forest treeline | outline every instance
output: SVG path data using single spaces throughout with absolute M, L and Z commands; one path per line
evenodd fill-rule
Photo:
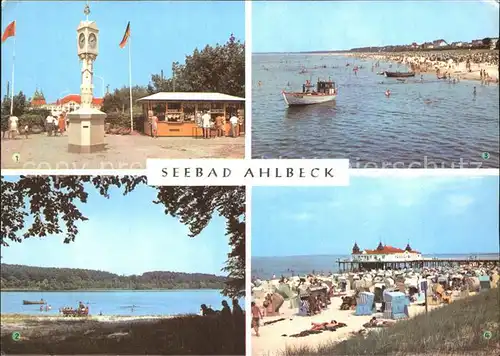
M 210 274 L 155 271 L 144 273 L 140 275 L 122 276 L 108 272 L 95 270 L 82 269 L 37 267 L 22 265 L 1 264 L 1 289 L 33 290 L 67 290 L 90 289 L 127 289 L 131 290 L 164 289 L 223 289 L 227 278 Z

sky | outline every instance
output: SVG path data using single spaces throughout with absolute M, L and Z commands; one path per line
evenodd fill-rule
M 311 1 L 283 2 L 279 1 L 263 2 L 252 2 L 252 52 L 286 52 L 344 50 L 360 47 L 420 43 L 441 39 L 451 42 L 458 41 L 467 41 L 489 37 L 498 37 L 499 29 L 499 11 L 498 2 L 494 0 L 452 1 L 438 0 L 398 1 Z
M 346 255 L 351 253 L 355 241 L 361 249 L 375 249 L 380 241 L 388 245 L 404 249 L 408 241 L 412 248 L 426 254 L 498 253 L 499 249 L 499 176 L 463 177 L 351 177 L 349 187 L 253 187 L 252 192 L 251 236 L 252 256 Z
M 101 270 L 122 275 L 140 274 L 150 271 L 166 271 L 226 275 L 221 271 L 230 249 L 225 232 L 225 220 L 216 215 L 203 232 L 195 238 L 188 237 L 189 229 L 176 219 L 164 214 L 163 205 L 152 204 L 156 197 L 156 189 L 145 185 L 139 186 L 129 195 L 123 196 L 123 190 L 112 189 L 110 199 L 103 198 L 92 186 L 86 185 L 89 196 L 87 204 L 79 203 L 80 211 L 90 220 L 77 223 L 80 232 L 71 244 L 63 244 L 64 234 L 43 238 L 29 238 L 20 243 L 9 241 L 9 247 L 1 247 L 2 263 L 46 267 L 77 268 Z M 15 181 L 16 177 L 8 177 L 9 181 Z
M 244 41 L 245 33 L 244 2 L 186 1 L 90 1 L 90 20 L 95 21 L 100 31 L 99 54 L 94 66 L 94 74 L 102 79 L 94 78 L 95 96 L 102 97 L 102 82 L 110 86 L 110 90 L 129 85 L 128 48 L 121 49 L 119 45 L 129 20 L 131 24 L 132 85 L 147 85 L 152 74 L 159 74 L 162 69 L 166 78 L 171 77 L 172 62 L 177 61 L 183 63 L 186 55 L 191 55 L 195 48 L 203 49 L 207 44 L 226 43 L 232 32 L 237 39 Z M 11 81 L 13 51 L 15 42 L 15 94 L 21 90 L 30 98 L 37 87 L 42 90 L 48 102 L 54 102 L 59 98 L 71 93 L 77 95 L 80 91 L 80 65 L 77 55 L 76 30 L 81 20 L 85 20 L 83 1 L 32 1 L 28 2 L 10 1 L 2 2 L 2 32 L 11 21 L 16 20 L 16 38 L 10 38 L 2 44 L 1 87 L 2 97 L 7 93 L 7 82 Z

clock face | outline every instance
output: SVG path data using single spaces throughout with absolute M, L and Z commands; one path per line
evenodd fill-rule
M 89 40 L 89 44 L 90 48 L 95 49 L 97 44 L 97 39 L 95 34 L 93 32 L 91 35 L 90 33 Z
M 85 36 L 82 32 L 79 36 L 79 40 L 78 41 L 80 49 L 83 49 L 85 42 Z

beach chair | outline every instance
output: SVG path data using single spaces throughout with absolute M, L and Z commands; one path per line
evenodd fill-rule
M 408 307 L 409 303 L 409 299 L 404 293 L 400 292 L 389 292 L 384 294 L 385 307 L 384 314 L 384 318 L 389 319 L 403 319 L 409 317 Z
M 359 295 L 357 302 L 355 313 L 355 315 L 372 315 L 374 311 L 373 307 L 374 303 L 374 299 L 375 297 L 374 293 L 368 292 L 361 292 Z
M 482 275 L 484 276 L 479 276 L 479 281 L 481 290 L 490 289 L 491 287 L 490 277 L 487 275 Z
M 292 309 L 299 308 L 300 304 L 300 299 L 298 294 L 293 292 L 288 284 L 282 284 L 279 289 L 282 294 L 283 294 L 288 298 L 289 302 L 289 308 Z

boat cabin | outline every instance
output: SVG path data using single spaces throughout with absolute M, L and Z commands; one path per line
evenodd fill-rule
M 330 81 L 322 81 L 318 79 L 316 87 L 316 91 L 312 90 L 313 94 L 318 94 L 333 95 L 336 93 L 336 89 L 335 82 L 328 80 Z M 311 92 L 311 88 L 314 88 L 314 85 L 310 83 L 312 82 L 308 80 L 307 80 L 305 84 L 303 84 L 302 88 L 302 92 L 305 93 L 309 93 Z
M 335 94 L 336 90 L 335 82 L 331 81 L 322 81 L 318 80 L 317 85 L 317 89 L 318 93 L 327 94 L 327 95 L 331 95 Z
M 152 126 L 149 118 L 154 114 L 158 119 L 158 124 L 157 133 L 159 137 L 203 137 L 203 130 L 199 121 L 202 115 L 207 112 L 210 114 L 213 128 L 215 131 L 215 122 L 217 117 L 222 117 L 226 134 L 230 132 L 230 124 L 229 120 L 231 116 L 236 115 L 239 119 L 239 134 L 243 133 L 245 128 L 244 117 L 245 99 L 220 93 L 200 92 L 161 92 L 137 100 L 142 104 L 144 118 L 144 131 L 146 135 L 152 135 Z

